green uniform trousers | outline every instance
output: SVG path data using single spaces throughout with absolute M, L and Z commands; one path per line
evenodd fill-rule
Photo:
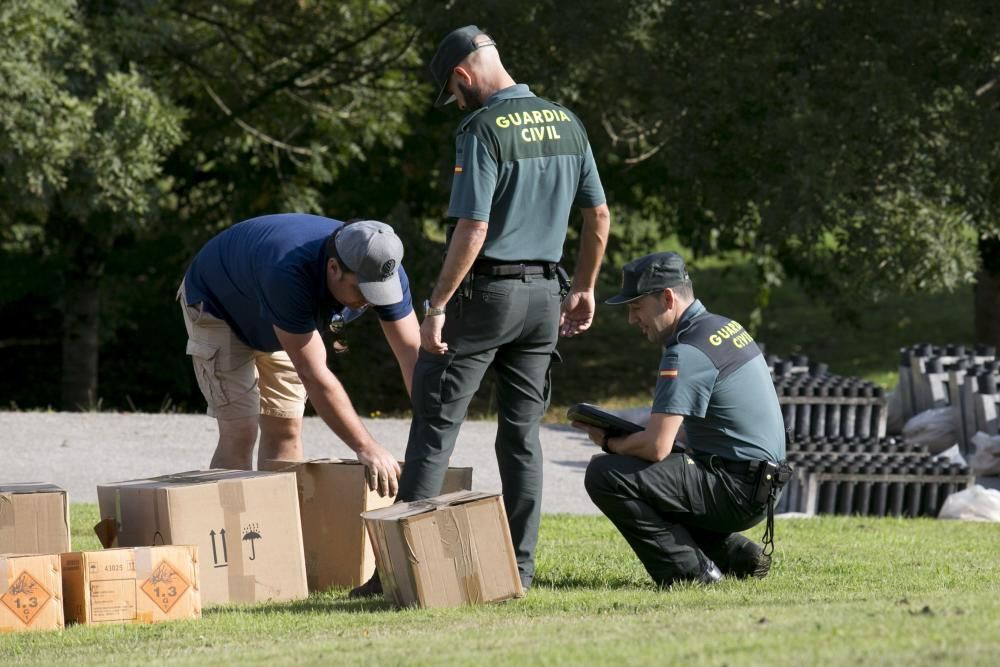
M 550 399 L 550 369 L 556 353 L 561 298 L 557 279 L 540 274 L 515 277 L 473 276 L 470 294 L 458 294 L 447 303 L 443 337 L 449 348 L 445 355 L 433 355 L 421 349 L 414 372 L 412 387 L 413 416 L 397 500 L 411 501 L 439 495 L 454 444 L 469 405 L 487 369 L 492 366 L 496 375 L 498 425 L 495 446 L 505 506 L 522 584 L 529 587 L 534 574 L 534 556 L 541 510 L 542 472 L 543 459 L 539 437 L 539 424 Z
M 743 568 L 742 558 L 747 551 L 757 549 L 751 540 L 737 533 L 754 526 L 766 518 L 766 505 L 753 503 L 750 499 L 753 487 L 752 475 L 731 473 L 722 468 L 717 457 L 693 458 L 686 453 L 674 452 L 656 464 L 639 458 L 614 454 L 596 455 L 586 469 L 585 486 L 592 500 L 615 525 L 630 545 L 655 583 L 663 587 L 678 581 L 698 579 L 714 562 L 725 575 Z

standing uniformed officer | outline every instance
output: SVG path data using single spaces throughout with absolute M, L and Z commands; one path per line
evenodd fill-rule
M 449 215 L 458 219 L 437 284 L 426 306 L 412 395 L 414 411 L 398 498 L 406 502 L 437 495 L 466 410 L 488 367 L 496 371 L 499 425 L 495 444 L 507 513 L 523 587 L 531 586 L 541 505 L 542 467 L 539 425 L 551 393 L 549 374 L 559 333 L 569 337 L 588 329 L 595 313 L 594 288 L 610 225 L 610 214 L 585 129 L 579 119 L 565 107 L 535 96 L 525 84 L 516 84 L 504 68 L 493 40 L 472 24 L 446 35 L 432 60 L 431 69 L 439 88 L 438 107 L 455 100 L 461 109 L 472 111 L 459 125 Z M 583 215 L 581 242 L 571 290 L 563 300 L 557 273 L 570 213 L 575 206 Z M 361 596 L 381 592 L 376 578 L 353 593 Z
M 767 515 L 767 504 L 754 499 L 754 482 L 764 462 L 780 462 L 785 456 L 784 424 L 770 373 L 758 346 L 743 327 L 729 318 L 712 314 L 696 298 L 682 258 L 674 252 L 651 254 L 624 265 L 622 291 L 605 303 L 627 305 L 629 323 L 637 326 L 650 341 L 664 345 L 651 416 L 646 430 L 624 437 L 609 437 L 602 429 L 575 423 L 609 454 L 594 457 L 586 470 L 585 486 L 594 503 L 609 517 L 629 543 L 652 578 L 661 587 L 683 579 L 712 583 L 724 575 L 766 577 L 772 558 L 760 546 L 738 533 L 759 524 Z M 683 432 L 688 449 L 674 452 L 674 443 Z

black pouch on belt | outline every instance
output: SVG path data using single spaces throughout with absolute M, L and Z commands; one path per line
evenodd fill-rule
M 769 461 L 762 461 L 757 471 L 754 481 L 752 496 L 752 502 L 755 504 L 763 504 L 767 502 L 771 496 L 772 490 L 776 483 L 779 470 L 779 464 Z

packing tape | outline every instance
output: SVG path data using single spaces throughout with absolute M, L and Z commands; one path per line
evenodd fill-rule
M 153 547 L 136 547 L 133 552 L 135 565 L 136 579 L 139 585 L 152 575 L 152 569 Z
M 229 600 L 247 602 L 256 600 L 257 581 L 255 576 L 245 574 L 245 557 L 242 541 L 242 518 L 246 508 L 243 480 L 239 479 L 218 480 L 219 501 L 223 511 L 223 523 L 228 535 L 232 536 L 230 551 L 229 565 L 226 569 Z
M 477 559 L 472 538 L 472 529 L 467 510 L 464 506 L 454 506 L 439 509 L 438 523 L 444 555 L 453 562 L 458 583 L 464 600 L 473 603 L 480 602 L 483 597 L 482 588 L 476 566 Z
M 14 533 L 15 515 L 13 501 L 11 494 L 4 493 L 0 495 L 0 552 L 4 549 L 6 544 L 12 548 Z

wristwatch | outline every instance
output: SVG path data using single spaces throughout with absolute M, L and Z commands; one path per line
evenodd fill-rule
M 424 317 L 433 317 L 443 315 L 445 314 L 445 309 L 431 306 L 429 299 L 424 301 Z

